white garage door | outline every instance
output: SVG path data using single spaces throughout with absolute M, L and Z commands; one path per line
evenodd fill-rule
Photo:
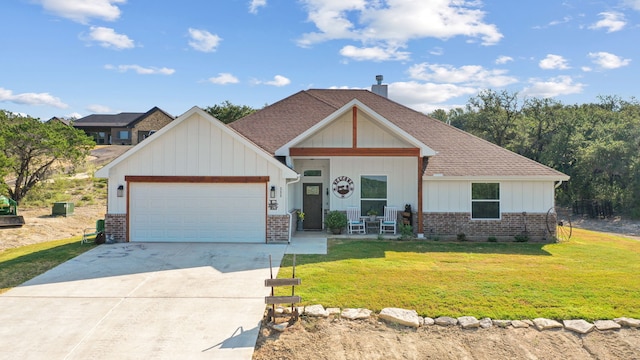
M 189 183 L 142 183 L 132 182 L 130 186 L 130 201 L 129 205 L 130 217 L 130 241 L 143 242 L 265 242 L 266 234 L 265 184 Z

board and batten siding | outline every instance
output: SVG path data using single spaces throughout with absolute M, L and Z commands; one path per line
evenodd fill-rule
M 352 136 L 353 132 L 352 119 L 352 113 L 350 110 L 336 119 L 327 126 L 319 131 L 311 137 L 295 146 L 306 148 L 322 148 L 329 147 L 348 148 L 352 147 Z M 372 118 L 362 111 L 358 111 L 358 138 L 357 140 L 359 148 L 405 148 L 414 147 L 381 127 Z
M 151 142 L 152 137 L 144 141 L 150 141 L 133 156 L 128 157 L 110 170 L 108 212 L 112 214 L 126 212 L 126 197 L 118 197 L 115 190 L 120 184 L 125 185 L 125 175 L 168 176 L 269 176 L 270 182 L 266 186 L 274 185 L 278 188 L 286 186 L 284 181 L 280 182 L 282 171 L 275 165 L 271 163 L 241 142 L 225 133 L 222 129 L 212 124 L 198 114 L 194 114 L 157 139 Z M 268 211 L 275 214 L 285 212 L 281 206 L 277 211 Z M 282 202 L 281 193 L 277 191 L 277 201 Z
M 362 175 L 387 175 L 387 205 L 403 209 L 406 204 L 411 204 L 415 210 L 417 203 L 417 197 L 418 159 L 413 157 L 331 157 L 330 162 L 330 168 L 329 191 L 332 210 L 345 210 L 351 206 L 360 206 L 360 184 Z M 338 176 L 348 176 L 354 181 L 354 194 L 346 199 L 340 199 L 332 194 L 331 184 Z
M 528 212 L 533 213 L 545 213 L 554 205 L 554 197 L 555 185 L 553 181 L 494 181 L 500 183 L 500 204 L 502 213 Z M 426 180 L 423 186 L 423 208 L 425 212 L 471 212 L 471 184 L 475 181 L 465 180 L 458 181 L 452 180 L 444 180 L 432 181 Z M 494 182 L 482 180 L 477 182 Z

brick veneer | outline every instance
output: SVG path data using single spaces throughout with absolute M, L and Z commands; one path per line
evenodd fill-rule
M 268 215 L 267 218 L 267 242 L 280 242 L 289 240 L 289 235 L 290 219 L 289 215 Z
M 525 229 L 525 219 L 526 221 L 526 228 L 528 235 L 531 240 L 548 240 L 556 234 L 549 236 L 546 223 L 547 215 L 538 213 L 503 213 L 501 220 L 471 220 L 471 213 L 459 213 L 423 213 L 423 223 L 425 236 L 432 236 L 455 237 L 460 233 L 464 233 L 468 239 L 486 241 L 488 237 L 493 236 L 497 238 L 508 239 L 513 240 L 514 236 L 522 234 Z M 551 219 L 554 223 L 556 219 Z
M 105 214 L 105 233 L 107 237 L 113 236 L 113 239 L 117 242 L 126 242 L 126 214 Z

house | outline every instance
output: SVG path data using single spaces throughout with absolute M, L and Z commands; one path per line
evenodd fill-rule
M 323 230 L 323 218 L 328 211 L 359 207 L 364 215 L 370 208 L 381 211 L 384 206 L 393 206 L 402 210 L 409 204 L 414 231 L 420 236 L 454 236 L 463 232 L 467 237 L 512 237 L 526 231 L 530 238 L 548 238 L 547 214 L 554 206 L 554 190 L 568 176 L 448 125 L 367 90 L 311 90 L 299 92 L 226 126 L 197 107 L 191 109 L 149 139 L 96 172 L 96 177 L 108 178 L 107 234 L 120 241 L 152 241 L 257 242 L 288 241 L 295 231 L 296 209 L 305 212 L 304 230 Z
M 156 106 L 145 113 L 140 113 L 128 112 L 116 114 L 94 114 L 78 119 L 73 122 L 73 126 L 84 131 L 88 135 L 93 137 L 97 144 L 106 144 L 135 145 L 139 143 L 151 134 L 173 121 L 174 117 Z

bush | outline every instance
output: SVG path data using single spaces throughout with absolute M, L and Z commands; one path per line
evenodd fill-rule
M 348 221 L 346 214 L 340 211 L 335 210 L 328 213 L 325 219 L 325 224 L 327 228 L 332 230 L 335 229 L 342 229 L 347 225 Z
M 514 237 L 515 242 L 528 242 L 529 240 L 529 238 L 527 234 L 523 233 L 524 234 L 516 235 Z
M 490 242 L 497 242 L 497 238 L 495 236 L 491 236 L 489 237 L 488 237 L 487 241 Z
M 467 241 L 466 234 L 464 233 L 458 233 L 457 236 L 457 240 L 460 241 Z
M 405 224 L 401 224 L 400 226 L 399 224 L 399 229 L 400 235 L 399 240 L 410 240 L 414 238 L 413 230 L 411 225 Z

